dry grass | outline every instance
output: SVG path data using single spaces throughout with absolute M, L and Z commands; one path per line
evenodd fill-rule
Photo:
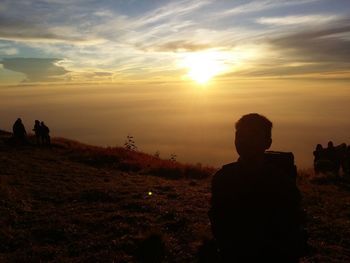
M 81 162 L 99 168 L 106 168 L 119 170 L 127 172 L 136 172 L 144 174 L 149 174 L 157 176 L 165 177 L 169 179 L 190 178 L 199 179 L 207 177 L 213 173 L 215 169 L 211 167 L 203 167 L 199 164 L 195 165 L 189 164 L 184 164 L 170 160 L 161 159 L 157 157 L 138 151 L 131 151 L 121 147 L 106 147 L 108 148 L 85 145 L 78 142 L 69 140 L 62 138 L 56 138 L 55 143 L 56 147 L 67 149 L 69 152 L 68 154 L 71 160 Z
M 213 169 L 176 163 L 158 159 L 143 153 L 126 151 L 121 148 L 104 148 L 88 146 L 64 139 L 55 140 L 55 146 L 51 148 L 40 148 L 33 146 L 15 147 L 4 143 L 8 135 L 0 133 L 0 262 L 134 262 L 138 245 L 148 233 L 161 233 L 166 248 L 166 262 L 195 262 L 198 249 L 203 239 L 210 236 L 210 227 L 207 215 L 210 195 L 210 175 Z M 304 171 L 298 181 L 299 186 L 303 193 L 309 221 L 310 243 L 313 247 L 313 253 L 302 261 L 307 262 L 343 263 L 350 262 L 350 199 L 348 182 L 326 178 L 314 180 L 310 171 Z

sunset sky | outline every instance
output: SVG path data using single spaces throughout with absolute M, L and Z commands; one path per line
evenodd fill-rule
M 332 139 L 335 143 L 350 142 L 350 124 L 348 118 L 350 95 L 350 0 L 234 0 L 230 1 L 196 0 L 169 1 L 163 0 L 95 0 L 1 0 L 0 5 L 0 129 L 10 130 L 13 122 L 18 117 L 22 117 L 30 132 L 34 119 L 45 119 L 55 136 L 63 136 L 101 145 L 122 145 L 127 134 L 134 135 L 140 149 L 151 153 L 158 150 L 166 156 L 175 152 L 181 161 L 200 162 L 218 165 L 233 158 L 233 123 L 244 113 L 259 112 L 268 116 L 275 124 L 275 149 L 293 151 L 302 166 L 311 166 L 312 149 L 317 142 L 325 144 Z
M 0 4 L 0 46 L 1 64 L 0 79 L 2 83 L 63 81 L 68 82 L 139 80 L 151 79 L 182 80 L 191 79 L 191 75 L 202 74 L 201 65 L 206 64 L 210 67 L 205 74 L 229 78 L 245 77 L 314 75 L 348 77 L 350 58 L 350 2 L 346 0 L 263 0 L 249 1 L 237 0 L 233 1 L 193 0 L 173 1 L 157 0 L 147 1 L 97 0 L 2 0 Z

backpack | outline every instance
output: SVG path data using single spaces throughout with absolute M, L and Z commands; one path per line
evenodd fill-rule
M 282 170 L 296 183 L 297 173 L 297 169 L 295 164 L 294 163 L 294 156 L 292 152 L 269 151 L 268 151 L 265 152 L 265 157 L 267 161 L 272 163 L 275 166 Z

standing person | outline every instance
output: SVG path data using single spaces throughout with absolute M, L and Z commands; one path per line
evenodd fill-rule
M 339 161 L 337 159 L 337 151 L 332 141 L 329 141 L 326 150 L 326 156 L 327 160 L 329 160 L 331 165 L 329 166 L 331 166 L 329 170 L 335 175 L 338 176 L 339 174 L 339 164 L 338 166 Z
M 13 135 L 16 140 L 22 143 L 26 143 L 27 141 L 26 134 L 27 136 L 26 130 L 22 122 L 21 118 L 18 118 L 13 125 Z
M 41 145 L 40 144 L 42 136 L 42 130 L 41 132 L 42 128 L 40 124 L 40 121 L 39 120 L 35 120 L 35 122 L 33 130 L 35 134 L 36 138 L 36 141 L 37 145 Z
M 314 168 L 315 174 L 319 174 L 320 171 L 319 166 L 319 162 L 321 159 L 322 155 L 324 155 L 323 152 L 324 150 L 321 144 L 317 144 L 315 151 L 313 152 L 314 158 Z
M 350 175 L 350 145 L 348 145 L 346 149 L 345 158 L 344 156 L 343 164 L 343 168 L 345 176 L 349 177 Z
M 47 127 L 43 121 L 41 123 L 41 132 L 42 142 L 45 146 L 46 143 L 46 145 L 50 145 L 51 144 L 49 132 L 50 132 L 49 128 Z
M 295 178 L 290 177 L 290 171 L 282 169 L 282 165 L 277 165 L 265 153 L 272 143 L 271 133 L 272 123 L 265 117 L 255 113 L 244 115 L 236 124 L 235 144 L 239 157 L 238 161 L 223 166 L 214 176 L 212 182 L 212 190 L 211 207 L 209 213 L 213 235 L 216 240 L 220 254 L 221 262 L 254 263 L 258 262 L 281 263 L 297 263 L 302 255 L 304 246 L 306 242 L 301 229 L 304 217 L 301 207 L 301 195 L 295 184 Z

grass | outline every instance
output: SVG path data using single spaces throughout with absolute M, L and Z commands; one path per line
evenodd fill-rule
M 215 169 L 211 167 L 203 167 L 199 164 L 195 165 L 189 164 L 183 164 L 175 161 L 162 159 L 142 152 L 130 150 L 120 147 L 100 147 L 84 145 L 78 142 L 69 140 L 62 138 L 57 138 L 55 141 L 55 145 L 62 148 L 69 149 L 69 156 L 72 160 L 87 164 L 99 168 L 109 168 L 129 172 L 136 172 L 144 174 L 149 174 L 157 176 L 175 179 L 184 178 L 192 178 L 199 179 L 207 177 L 213 173 Z
M 156 247 L 164 248 L 165 254 L 159 253 L 160 258 L 165 257 L 165 262 L 196 262 L 198 251 L 203 241 L 211 238 L 210 226 L 207 214 L 209 207 L 211 174 L 215 172 L 213 168 L 178 163 L 159 159 L 141 152 L 126 151 L 122 148 L 104 148 L 85 145 L 78 142 L 60 138 L 54 139 L 52 148 L 38 147 L 32 145 L 21 147 L 8 144 L 9 134 L 0 132 L 0 262 L 137 262 L 137 257 L 149 244 L 147 240 Z M 312 253 L 301 262 L 307 263 L 315 262 L 336 263 L 350 262 L 350 181 L 322 175 L 316 178 L 311 171 L 299 171 L 298 185 L 304 195 L 304 206 L 307 212 L 309 233 Z

